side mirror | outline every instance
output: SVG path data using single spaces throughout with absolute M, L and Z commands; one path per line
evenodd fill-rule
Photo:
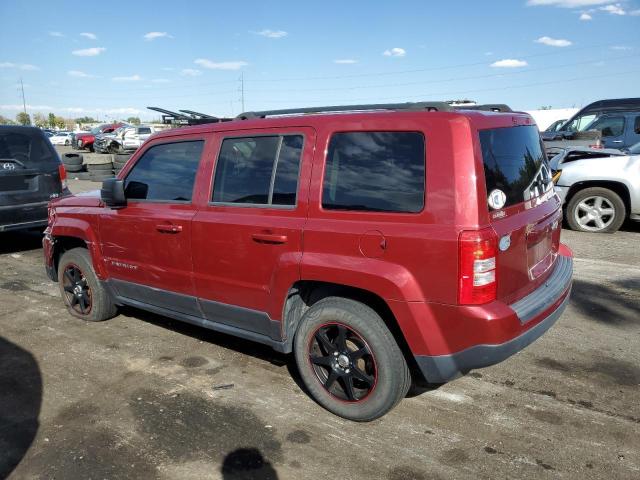
M 126 199 L 124 189 L 124 181 L 116 178 L 111 178 L 103 181 L 101 192 L 101 199 L 109 208 L 120 208 L 126 206 Z

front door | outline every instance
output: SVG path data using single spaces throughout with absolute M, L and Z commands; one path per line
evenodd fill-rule
M 302 236 L 307 214 L 307 193 L 316 134 L 311 128 L 287 128 L 274 131 L 250 130 L 227 137 L 218 133 L 219 152 L 213 176 L 213 185 L 208 204 L 199 210 L 193 220 L 193 248 L 194 280 L 201 307 L 208 321 L 219 323 L 276 339 L 282 338 L 281 323 L 282 306 L 288 290 L 299 277 L 299 267 L 302 255 Z
M 118 209 L 105 209 L 100 218 L 100 228 L 101 246 L 110 280 L 119 296 L 145 304 L 152 305 L 192 315 L 199 316 L 192 277 L 191 237 L 192 233 L 191 222 L 195 212 L 192 202 L 193 186 L 205 143 L 202 138 L 182 139 L 178 142 L 164 139 L 149 146 L 126 174 L 125 185 L 126 207 Z

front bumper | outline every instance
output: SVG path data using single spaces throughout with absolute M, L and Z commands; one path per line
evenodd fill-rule
M 531 326 L 518 335 L 502 343 L 496 344 L 479 344 L 454 353 L 442 355 L 418 355 L 414 357 L 418 366 L 428 383 L 445 383 L 465 374 L 471 370 L 497 364 L 525 348 L 536 340 L 552 327 L 561 315 L 568 304 L 572 282 L 573 261 L 571 256 L 559 255 L 553 273 L 539 288 L 522 299 L 509 306 L 519 324 Z

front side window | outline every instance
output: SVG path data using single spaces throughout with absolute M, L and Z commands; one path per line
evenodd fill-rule
M 323 186 L 322 205 L 325 210 L 350 210 L 417 213 L 424 208 L 425 178 L 425 139 L 423 134 L 415 132 L 346 132 L 334 134 L 331 139 L 327 155 Z
M 300 135 L 275 135 L 235 138 L 228 138 L 223 140 L 216 167 L 212 202 L 260 205 L 295 205 L 300 163 L 304 138 Z
M 602 134 L 603 137 L 615 137 L 623 134 L 624 128 L 624 117 L 620 116 L 609 116 L 607 117 L 602 117 L 598 119 L 588 126 L 587 130 L 599 130 Z
M 127 199 L 186 202 L 191 201 L 195 178 L 205 141 L 200 140 L 163 144 L 154 146 L 148 149 L 136 163 L 125 181 L 125 195 Z

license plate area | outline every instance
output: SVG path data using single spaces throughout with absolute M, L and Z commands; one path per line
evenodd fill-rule
M 558 254 L 561 225 L 561 212 L 557 212 L 546 219 L 538 223 L 527 227 L 526 242 L 527 240 L 527 256 L 528 272 L 530 280 L 534 280 L 538 278 L 550 269 L 554 264 Z

